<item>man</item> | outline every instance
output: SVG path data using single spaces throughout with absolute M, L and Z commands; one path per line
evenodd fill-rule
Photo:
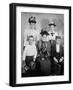
M 41 40 L 37 42 L 37 46 L 38 56 L 37 60 L 39 63 L 39 67 L 40 71 L 42 74 L 43 75 L 50 75 L 51 67 L 51 60 L 50 62 L 51 59 L 50 58 L 51 46 L 49 41 L 47 41 L 48 32 L 46 31 L 41 31 L 40 35 L 41 33 Z
M 57 75 L 63 75 L 64 73 L 64 50 L 62 45 L 61 44 L 61 37 L 60 36 L 56 36 L 56 42 L 54 46 L 52 48 L 52 54 L 53 62 L 54 62 L 52 66 L 54 74 Z
M 27 30 L 25 30 L 24 35 L 24 47 L 28 44 L 28 40 L 27 42 L 29 36 L 31 36 L 31 34 L 34 38 L 34 43 L 39 40 L 39 36 L 40 38 L 39 34 L 40 35 L 38 30 L 36 30 L 36 18 L 33 16 L 31 16 L 28 20 L 29 25 L 29 29 Z
M 54 44 L 56 36 L 58 36 L 58 34 L 55 30 L 56 24 L 52 21 L 49 25 L 50 31 L 47 33 L 49 33 L 48 40 L 50 40 L 51 44 Z

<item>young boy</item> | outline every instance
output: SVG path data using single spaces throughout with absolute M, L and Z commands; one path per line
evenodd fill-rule
M 29 43 L 25 48 L 23 54 L 23 60 L 26 65 L 25 69 L 26 71 L 29 70 L 33 70 L 35 67 L 35 63 L 34 65 L 36 58 L 37 54 L 37 50 L 35 45 L 34 42 L 34 37 L 33 36 L 29 36 L 28 39 L 28 43 Z

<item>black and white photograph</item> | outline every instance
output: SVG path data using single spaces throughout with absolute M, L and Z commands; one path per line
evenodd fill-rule
M 27 76 L 25 77 L 38 76 L 44 76 L 48 75 L 49 76 L 64 75 L 64 15 L 62 14 L 55 14 L 47 13 L 49 14 L 45 13 L 47 14 L 41 13 L 36 13 L 22 12 L 21 15 L 21 38 L 22 44 L 21 46 L 22 50 L 21 48 L 22 62 L 22 77 L 23 77 Z
M 44 5 L 26 4 L 22 4 L 12 3 L 14 4 L 10 4 L 10 86 L 21 86 L 38 85 L 57 84 L 71 83 L 71 43 L 71 7 L 65 6 Z

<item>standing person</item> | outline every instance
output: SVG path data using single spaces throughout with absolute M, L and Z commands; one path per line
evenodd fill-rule
M 58 34 L 55 30 L 56 24 L 52 21 L 49 25 L 50 31 L 47 33 L 49 33 L 48 40 L 50 40 L 52 46 L 55 42 L 56 35 L 57 37 L 58 35 Z
M 35 45 L 34 42 L 34 37 L 33 36 L 29 36 L 28 40 L 28 44 L 25 48 L 23 52 L 23 66 L 25 63 L 25 67 L 24 70 L 29 71 L 32 73 L 35 68 L 35 62 L 37 54 L 37 50 Z M 29 72 L 29 74 L 30 74 L 30 73 Z
M 24 48 L 28 43 L 28 41 L 27 40 L 30 35 L 32 35 L 34 38 L 34 43 L 39 40 L 39 36 L 40 38 L 39 34 L 40 35 L 38 30 L 36 30 L 36 25 L 37 21 L 36 23 L 36 17 L 32 16 L 28 19 L 29 27 L 29 29 L 27 30 L 25 30 L 24 35 Z
M 57 75 L 63 75 L 64 73 L 64 50 L 62 45 L 61 44 L 61 37 L 60 36 L 56 36 L 56 42 L 54 46 L 52 48 L 52 55 L 54 64 L 53 68 L 54 66 L 54 72 L 55 70 L 54 74 Z
M 41 40 L 37 42 L 37 44 L 38 56 L 37 60 L 39 63 L 39 69 L 41 73 L 41 75 L 50 75 L 51 67 L 51 60 L 50 62 L 51 59 L 50 58 L 51 46 L 49 41 L 47 41 L 48 32 L 46 31 L 41 31 L 41 33 L 40 33 L 42 38 L 41 39 Z

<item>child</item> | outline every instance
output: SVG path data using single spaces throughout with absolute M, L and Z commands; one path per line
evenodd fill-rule
M 28 39 L 28 43 L 29 43 L 25 48 L 23 54 L 23 60 L 27 67 L 25 67 L 26 72 L 29 68 L 29 70 L 33 70 L 35 68 L 35 64 L 34 63 L 36 59 L 37 54 L 37 50 L 35 44 L 34 45 L 34 40 L 33 36 L 29 36 Z

